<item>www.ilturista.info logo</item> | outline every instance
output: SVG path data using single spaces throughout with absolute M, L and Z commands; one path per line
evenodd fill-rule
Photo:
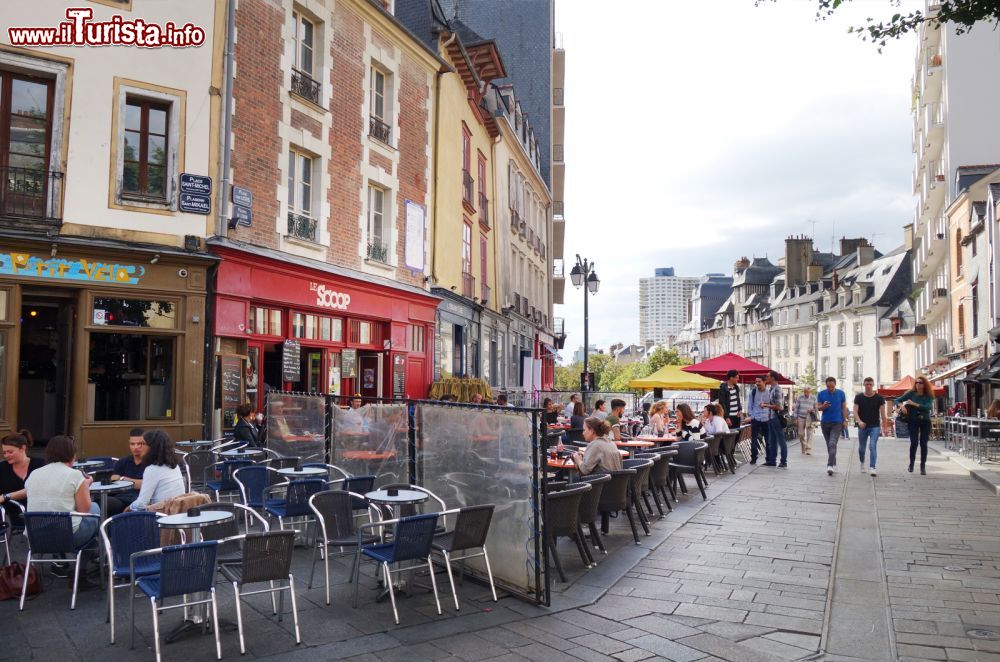
M 7 27 L 10 44 L 17 46 L 136 46 L 146 48 L 174 47 L 179 48 L 201 46 L 205 41 L 206 35 L 204 29 L 189 22 L 180 26 L 170 21 L 162 25 L 147 22 L 140 18 L 127 20 L 120 15 L 114 15 L 109 21 L 92 21 L 93 9 L 86 7 L 69 7 L 65 13 L 67 20 L 53 27 Z

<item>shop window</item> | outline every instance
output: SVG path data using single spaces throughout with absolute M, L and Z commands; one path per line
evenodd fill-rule
M 292 313 L 292 337 L 310 340 L 331 341 L 342 342 L 342 319 L 301 313 Z
M 412 325 L 410 328 L 410 334 L 409 351 L 416 353 L 423 353 L 425 350 L 425 330 L 423 326 Z
M 169 105 L 144 99 L 128 97 L 126 101 L 125 115 L 122 192 L 124 196 L 163 201 L 166 197 L 167 158 L 169 115 Z
M 90 338 L 88 392 L 87 397 L 91 418 L 95 421 L 123 421 L 173 418 L 174 362 L 175 339 L 171 337 L 105 333 L 91 333 Z
M 109 298 L 94 298 L 92 324 L 98 325 L 164 329 L 176 329 L 176 304 L 168 301 Z
M 250 314 L 249 327 L 253 334 L 260 335 L 283 336 L 282 319 L 282 310 L 250 306 Z

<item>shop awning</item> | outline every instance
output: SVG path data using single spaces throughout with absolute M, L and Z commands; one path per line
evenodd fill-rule
M 931 381 L 941 381 L 955 377 L 955 376 L 965 372 L 980 361 L 969 361 L 955 368 L 953 368 L 941 374 L 931 377 Z
M 628 384 L 629 388 L 647 390 L 657 388 L 673 390 L 706 390 L 717 388 L 720 380 L 689 373 L 682 370 L 681 366 L 667 365 L 647 377 L 631 380 Z
M 545 352 L 540 358 L 552 358 L 555 360 L 561 360 L 561 357 L 558 353 L 557 349 L 551 345 L 546 343 L 541 343 L 542 346 Z
M 753 383 L 758 376 L 765 377 L 770 369 L 766 366 L 760 364 L 734 353 L 728 353 L 691 365 L 683 367 L 682 370 L 686 372 L 712 378 L 720 381 L 724 380 L 728 371 L 735 368 L 740 374 L 740 382 L 746 384 Z M 784 385 L 794 385 L 794 382 L 782 376 L 778 383 Z
M 877 392 L 881 395 L 888 397 L 898 397 L 909 391 L 914 389 L 915 379 L 911 376 L 907 375 L 894 384 L 879 388 Z M 936 385 L 933 389 L 935 396 L 941 396 L 945 395 L 945 388 Z

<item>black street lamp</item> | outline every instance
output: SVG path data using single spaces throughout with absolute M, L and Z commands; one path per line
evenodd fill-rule
M 580 390 L 590 390 L 589 375 L 589 307 L 588 294 L 596 294 L 599 288 L 600 281 L 596 273 L 595 264 L 589 260 L 583 259 L 577 254 L 576 263 L 570 273 L 570 278 L 574 287 L 579 289 L 585 282 L 587 286 L 583 288 L 584 298 L 584 366 L 583 371 L 588 377 L 588 382 L 584 385 L 588 388 Z

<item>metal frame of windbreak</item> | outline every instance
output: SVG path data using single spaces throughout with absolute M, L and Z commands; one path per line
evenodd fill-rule
M 422 425 L 418 418 L 420 405 L 430 405 L 449 408 L 478 410 L 494 409 L 499 411 L 528 414 L 531 419 L 531 478 L 535 587 L 534 595 L 527 594 L 497 579 L 496 584 L 513 596 L 544 606 L 551 606 L 551 580 L 547 570 L 549 566 L 548 549 L 544 544 L 545 500 L 546 486 L 544 475 L 546 465 L 545 448 L 539 433 L 542 413 L 540 409 L 519 407 L 501 407 L 490 405 L 410 399 L 378 398 L 365 398 L 366 404 L 405 404 L 407 409 L 407 433 L 409 482 L 416 484 L 419 463 L 418 447 L 423 447 Z M 328 464 L 333 456 L 333 410 L 342 396 L 296 391 L 280 391 L 274 390 L 265 395 L 263 411 L 267 412 L 267 402 L 271 394 L 282 395 L 312 396 L 325 398 L 325 460 Z M 478 582 L 488 583 L 487 576 L 469 569 L 467 574 Z M 262 444 L 267 447 L 266 425 L 262 437 Z

